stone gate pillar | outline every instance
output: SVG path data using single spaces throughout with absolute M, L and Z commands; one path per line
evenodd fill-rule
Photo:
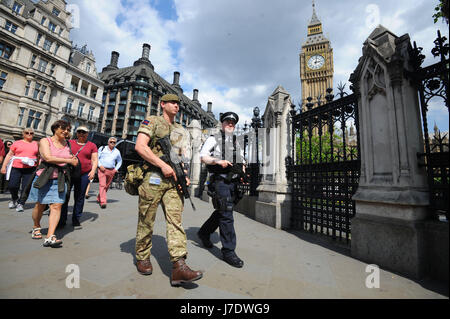
M 288 150 L 289 138 L 287 121 L 289 117 L 289 111 L 292 103 L 290 96 L 283 87 L 278 86 L 268 100 L 263 117 L 264 121 L 264 129 L 260 129 L 259 140 L 262 145 L 262 155 L 260 171 L 263 174 L 261 182 L 257 189 L 258 193 L 258 198 L 255 204 L 255 220 L 278 229 L 285 229 L 290 227 L 291 206 L 291 202 L 290 188 L 286 176 L 285 158 L 289 155 Z
M 198 120 L 192 120 L 187 127 L 187 129 L 191 136 L 192 156 L 190 171 L 191 191 L 192 197 L 199 185 L 199 181 L 200 175 L 201 165 L 199 153 L 202 145 L 202 136 L 201 125 Z
M 356 215 L 351 221 L 351 252 L 354 257 L 403 274 L 418 278 L 423 272 L 425 263 L 423 241 L 423 221 L 427 216 L 427 208 L 429 197 L 425 170 L 419 167 L 417 152 L 423 152 L 423 140 L 417 91 L 406 77 L 404 71 L 410 69 L 408 50 L 411 46 L 408 34 L 398 37 L 380 25 L 372 33 L 364 43 L 362 56 L 357 67 L 350 78 L 358 98 L 360 146 L 361 150 L 361 173 L 358 189 L 353 198 L 356 204 Z

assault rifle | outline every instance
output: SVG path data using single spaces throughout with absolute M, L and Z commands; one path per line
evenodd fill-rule
M 182 165 L 181 160 L 176 163 L 172 162 L 171 153 L 172 146 L 170 140 L 169 135 L 166 136 L 158 140 L 157 142 L 161 147 L 163 154 L 160 158 L 165 162 L 171 166 L 175 173 L 177 182 L 177 189 L 179 189 L 178 186 L 179 185 L 183 194 L 184 198 L 188 198 L 190 201 L 193 209 L 196 210 L 189 193 L 188 187 L 186 181 L 186 175 L 184 169 Z
M 244 184 L 249 183 L 250 181 L 248 174 L 249 173 L 244 173 L 243 163 L 236 163 L 231 166 L 227 166 L 226 168 L 222 168 L 222 166 L 217 164 L 211 165 L 207 165 L 207 168 L 210 173 L 213 173 L 218 175 L 221 174 L 226 174 L 226 178 L 227 182 L 236 181 L 240 182 L 242 177 L 242 179 Z

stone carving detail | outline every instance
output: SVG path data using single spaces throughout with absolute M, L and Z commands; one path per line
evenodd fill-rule
M 376 63 L 374 59 L 372 58 L 369 63 L 366 70 L 366 81 L 368 89 L 368 97 L 370 101 L 375 95 L 380 94 L 386 95 L 386 89 L 384 69 L 380 65 Z
M 272 108 L 270 108 L 266 115 L 266 117 L 264 119 L 266 128 L 270 128 L 274 127 L 274 113 Z

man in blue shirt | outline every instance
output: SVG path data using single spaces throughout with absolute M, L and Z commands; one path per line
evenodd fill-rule
M 120 152 L 115 146 L 117 141 L 116 137 L 110 137 L 108 141 L 108 145 L 104 146 L 99 149 L 98 158 L 98 169 L 99 189 L 99 193 L 97 197 L 97 201 L 102 209 L 106 208 L 107 199 L 106 194 L 112 181 L 114 176 L 118 171 L 122 164 L 122 160 Z

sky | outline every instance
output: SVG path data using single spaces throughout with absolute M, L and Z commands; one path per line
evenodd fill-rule
M 290 95 L 296 105 L 301 98 L 299 54 L 307 35 L 307 27 L 312 15 L 312 0 L 307 0 L 67 0 L 69 6 L 76 16 L 70 38 L 78 46 L 86 45 L 94 53 L 98 72 L 110 62 L 111 51 L 120 52 L 118 67 L 129 67 L 142 55 L 142 43 L 151 44 L 150 59 L 158 74 L 172 84 L 174 71 L 180 72 L 180 83 L 185 95 L 191 98 L 193 89 L 199 89 L 199 100 L 205 110 L 208 102 L 212 102 L 212 109 L 217 119 L 220 112 L 233 111 L 240 115 L 240 124 L 251 122 L 253 108 L 258 106 L 263 113 L 270 95 L 280 84 Z M 337 94 L 337 84 L 343 83 L 350 94 L 348 78 L 356 67 L 361 56 L 363 43 L 379 23 L 399 37 L 408 33 L 412 41 L 416 41 L 426 56 L 423 66 L 437 62 L 430 53 L 439 28 L 448 39 L 448 25 L 440 19 L 435 25 L 432 17 L 437 0 L 373 0 L 349 1 L 315 0 L 316 13 L 322 23 L 324 34 L 331 42 L 334 56 L 334 93 Z M 435 122 L 442 131 L 448 131 L 448 112 L 439 100 L 433 99 L 429 109 L 429 128 L 433 128 Z

